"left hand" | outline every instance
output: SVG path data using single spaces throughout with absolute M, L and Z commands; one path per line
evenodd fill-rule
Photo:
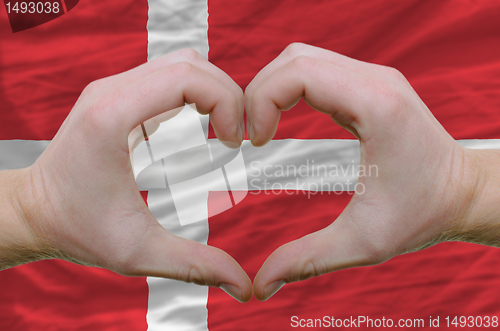
M 281 110 L 288 110 L 303 97 L 311 107 L 332 117 L 334 121 L 355 135 L 360 140 L 361 166 L 368 170 L 370 165 L 377 167 L 377 176 L 359 178 L 358 182 L 366 188 L 365 194 L 355 193 L 346 208 L 336 220 L 326 228 L 280 247 L 267 258 L 254 280 L 254 295 L 261 300 L 266 300 L 284 285 L 344 268 L 377 264 L 403 253 L 424 248 L 442 241 L 457 238 L 467 219 L 479 193 L 478 186 L 483 180 L 474 160 L 480 153 L 462 148 L 441 126 L 401 73 L 392 68 L 358 61 L 330 51 L 302 44 L 292 44 L 258 74 L 245 91 L 249 136 L 253 145 L 260 146 L 266 144 L 275 134 Z

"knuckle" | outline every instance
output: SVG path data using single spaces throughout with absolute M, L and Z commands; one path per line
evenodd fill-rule
M 298 56 L 304 53 L 305 49 L 309 46 L 305 44 L 300 42 L 293 42 L 286 47 L 284 51 L 285 53 L 293 58 Z
M 398 82 L 404 82 L 406 83 L 407 81 L 405 77 L 398 69 L 390 67 L 389 70 L 389 72 L 390 76 Z
M 113 94 L 107 94 L 100 95 L 100 96 L 92 99 L 85 108 L 83 116 L 85 126 L 93 131 L 101 132 L 105 129 L 105 125 L 112 114 L 115 108 L 115 104 Z
M 195 245 L 191 244 L 185 248 L 189 255 L 198 258 L 184 260 L 182 265 L 177 270 L 173 272 L 173 278 L 189 283 L 193 283 L 199 285 L 207 285 L 212 286 L 216 285 L 214 278 L 207 270 L 202 261 L 209 257 L 204 247 L 200 247 L 199 245 Z
M 205 282 L 203 278 L 197 268 L 193 267 L 191 267 L 188 274 L 187 282 L 192 283 L 199 285 L 205 285 Z
M 103 79 L 99 79 L 90 83 L 86 86 L 82 92 L 81 96 L 85 98 L 86 97 L 90 97 L 96 94 L 103 89 Z
M 185 59 L 186 61 L 193 62 L 201 59 L 202 57 L 200 53 L 196 50 L 191 48 L 186 48 L 178 51 L 178 55 L 179 54 L 181 58 Z
M 312 260 L 305 263 L 301 273 L 298 278 L 298 280 L 305 280 L 310 278 L 319 276 L 324 273 L 323 269 L 325 268 L 317 266 L 317 261 Z
M 293 64 L 298 70 L 303 71 L 309 71 L 313 69 L 313 68 L 317 62 L 315 59 L 307 56 L 300 55 L 300 56 L 295 57 L 292 62 Z
M 168 68 L 171 74 L 177 79 L 182 79 L 189 75 L 193 69 L 194 66 L 190 63 L 186 61 L 182 61 L 172 65 Z
M 382 100 L 386 107 L 382 107 L 388 112 L 388 115 L 393 115 L 394 112 L 398 112 L 402 109 L 401 105 L 403 104 L 404 99 L 401 92 L 398 89 L 391 86 L 382 86 L 377 90 Z
M 389 77 L 399 83 L 404 82 L 406 83 L 407 81 L 404 75 L 397 69 L 393 67 L 385 66 L 381 66 L 382 71 L 385 76 Z
M 73 111 L 80 120 L 83 128 L 89 134 L 104 134 L 109 127 L 113 119 L 116 119 L 117 107 L 120 100 L 124 100 L 129 97 L 124 94 L 121 88 L 115 89 L 108 78 L 104 78 L 92 82 L 86 87 L 80 96 Z
M 183 281 L 189 283 L 193 283 L 199 285 L 207 285 L 205 280 L 199 270 L 196 266 L 191 265 L 191 266 L 184 267 L 177 271 L 177 275 L 174 276 L 175 279 Z
M 377 113 L 376 111 L 378 117 L 384 120 L 390 119 L 394 119 L 400 115 L 405 113 L 406 105 L 406 100 L 403 92 L 401 88 L 396 85 L 379 82 L 371 82 L 371 88 L 370 103 L 376 105 Z

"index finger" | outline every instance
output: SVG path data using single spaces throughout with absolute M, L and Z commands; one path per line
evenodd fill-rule
M 247 87 L 245 91 L 246 100 L 245 101 L 247 109 L 251 108 L 251 102 L 253 94 L 259 86 L 263 84 L 270 76 L 285 66 L 297 57 L 304 56 L 312 57 L 335 65 L 353 72 L 360 72 L 368 70 L 373 70 L 374 66 L 365 62 L 360 61 L 326 49 L 296 42 L 289 45 L 271 62 L 262 69 L 254 78 Z
M 275 134 L 281 111 L 289 109 L 303 97 L 307 103 L 315 109 L 331 116 L 336 122 L 350 130 L 354 130 L 360 137 L 363 133 L 361 127 L 361 120 L 365 118 L 366 111 L 370 108 L 370 101 L 373 97 L 373 89 L 367 87 L 372 86 L 373 82 L 367 75 L 356 73 L 328 62 L 305 56 L 301 56 L 294 59 L 270 75 L 261 85 L 257 87 L 247 102 L 251 104 L 247 109 L 249 138 L 254 146 L 261 146 L 267 143 Z
M 239 109 L 237 97 L 224 85 L 212 76 L 188 62 L 179 62 L 171 66 L 154 72 L 136 81 L 116 89 L 113 93 L 95 96 L 85 100 L 88 105 L 80 115 L 88 123 L 87 127 L 92 130 L 98 129 L 102 133 L 106 133 L 108 140 L 118 140 L 120 144 L 127 142 L 129 133 L 136 127 L 145 121 L 164 112 L 181 107 L 186 103 L 195 104 L 198 111 L 202 114 L 210 114 L 210 119 L 217 137 L 224 142 L 233 142 L 235 147 L 240 145 L 243 138 L 243 133 L 241 128 L 242 118 Z
M 155 59 L 113 77 L 116 82 L 123 82 L 120 86 L 139 80 L 155 72 L 166 68 L 180 62 L 188 62 L 210 75 L 216 79 L 234 94 L 238 101 L 239 109 L 242 114 L 243 112 L 243 93 L 241 88 L 232 80 L 230 76 L 213 64 L 208 61 L 198 52 L 196 50 L 187 48 L 188 49 L 182 49 Z

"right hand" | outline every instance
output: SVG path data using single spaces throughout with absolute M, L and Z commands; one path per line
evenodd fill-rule
M 248 276 L 234 259 L 220 249 L 175 236 L 161 226 L 148 209 L 141 196 L 134 178 L 130 157 L 128 136 L 132 130 L 148 119 L 188 103 L 195 103 L 200 114 L 208 114 L 219 139 L 240 145 L 243 138 L 243 93 L 230 77 L 192 50 L 181 50 L 122 73 L 93 82 L 85 89 L 51 143 L 34 165 L 15 172 L 16 199 L 21 207 L 18 216 L 16 231 L 24 231 L 16 237 L 24 240 L 7 253 L 9 262 L 0 267 L 8 267 L 43 258 L 59 258 L 85 265 L 104 267 L 124 275 L 165 277 L 205 285 L 220 287 L 240 301 L 250 301 L 253 287 Z M 24 248 L 20 255 L 19 246 Z

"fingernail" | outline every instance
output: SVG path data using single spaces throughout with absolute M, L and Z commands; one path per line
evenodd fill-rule
M 235 299 L 240 302 L 243 302 L 241 298 L 242 298 L 242 293 L 240 289 L 236 286 L 228 283 L 222 283 L 220 286 L 220 288 L 226 292 L 229 295 Z
M 267 300 L 271 297 L 277 292 L 286 284 L 285 281 L 281 280 L 277 280 L 267 285 L 264 290 L 265 295 L 265 299 L 263 300 Z

